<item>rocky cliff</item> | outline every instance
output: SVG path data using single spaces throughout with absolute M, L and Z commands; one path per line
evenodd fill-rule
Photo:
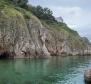
M 64 22 L 62 17 L 56 17 L 56 19 L 58 22 L 62 22 L 63 23 Z
M 70 29 L 69 29 L 65 23 L 55 24 L 47 24 L 46 22 L 42 21 L 41 21 L 35 16 L 29 12 L 23 9 L 12 7 L 14 6 L 2 5 L 4 6 L 0 6 L 0 56 L 1 58 L 5 57 L 10 58 L 45 58 L 53 56 L 59 56 L 67 54 L 68 55 L 74 55 L 83 53 L 83 52 L 87 47 L 89 43 L 89 42 L 79 36 L 77 32 Z

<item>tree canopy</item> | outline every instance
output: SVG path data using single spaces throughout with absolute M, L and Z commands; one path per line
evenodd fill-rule
M 25 8 L 27 6 L 28 0 L 10 0 L 8 1 L 12 1 L 10 2 L 17 6 L 19 6 L 23 8 Z
M 29 4 L 28 9 L 30 11 L 36 16 L 40 19 L 52 21 L 56 21 L 53 15 L 53 12 L 48 8 L 44 8 L 40 6 L 35 6 L 37 7 L 33 6 L 30 6 Z

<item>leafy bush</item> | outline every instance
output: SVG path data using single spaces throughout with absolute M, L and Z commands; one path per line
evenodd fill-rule
M 21 8 L 26 8 L 27 6 L 28 0 L 3 0 L 4 3 L 7 3 L 12 4 L 16 6 L 23 7 Z
M 31 13 L 30 12 L 25 10 L 25 9 L 19 7 L 15 7 L 15 9 L 21 12 L 26 19 L 30 19 L 31 15 Z
M 45 20 L 49 22 L 54 22 L 52 21 L 56 22 L 54 15 L 53 17 L 53 12 L 48 8 L 43 8 L 40 6 L 35 6 L 37 7 L 29 5 L 28 6 L 28 10 L 30 11 L 36 16 L 40 19 Z

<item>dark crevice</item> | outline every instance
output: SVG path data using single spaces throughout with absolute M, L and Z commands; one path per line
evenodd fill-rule
M 9 59 L 10 57 L 10 53 L 6 52 L 4 52 L 0 54 L 0 59 Z

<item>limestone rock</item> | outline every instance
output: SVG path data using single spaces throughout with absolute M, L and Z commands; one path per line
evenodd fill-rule
M 89 69 L 85 71 L 84 75 L 84 79 L 86 84 L 91 84 L 91 69 Z

